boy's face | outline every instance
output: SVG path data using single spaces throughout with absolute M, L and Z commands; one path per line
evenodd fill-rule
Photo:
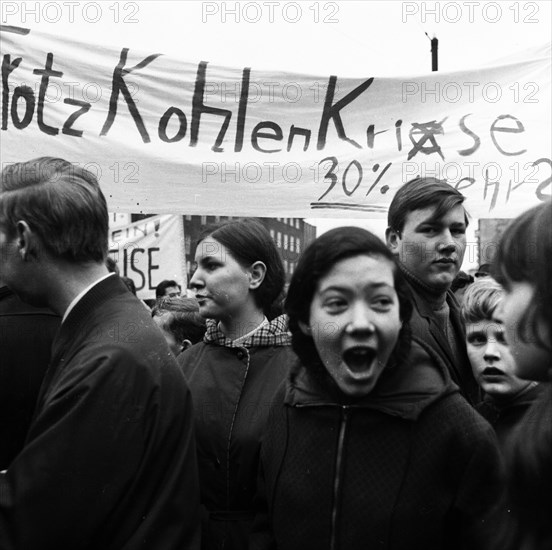
M 436 207 L 430 207 L 409 212 L 406 217 L 404 227 L 400 234 L 392 230 L 388 230 L 387 237 L 387 245 L 393 252 L 398 254 L 400 262 L 414 275 L 425 284 L 435 289 L 445 291 L 449 288 L 460 269 L 463 259 L 466 246 L 466 232 L 465 211 L 463 206 L 458 204 L 437 221 L 434 216 Z
M 515 369 L 515 363 L 505 339 L 502 322 L 496 318 L 466 324 L 467 343 L 467 349 L 474 376 L 482 389 L 491 396 L 497 398 L 506 398 L 516 394 L 528 386 L 532 382 L 518 378 L 514 375 Z

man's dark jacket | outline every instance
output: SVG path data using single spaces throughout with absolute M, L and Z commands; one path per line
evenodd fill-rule
M 42 381 L 50 359 L 52 342 L 60 324 L 60 317 L 48 309 L 33 307 L 23 302 L 10 290 L 5 286 L 0 288 L 0 470 L 6 469 L 23 446 L 31 420 Z
M 481 400 L 480 389 L 473 375 L 467 352 L 465 327 L 461 317 L 460 307 L 452 291 L 447 291 L 446 300 L 450 310 L 449 315 L 458 352 L 454 355 L 441 322 L 437 318 L 429 303 L 420 293 L 408 274 L 404 274 L 411 291 L 412 296 L 413 310 L 410 322 L 413 337 L 420 340 L 436 354 L 447 368 L 453 381 L 459 388 L 461 393 L 469 403 L 475 405 Z
M 52 359 L 39 396 L 37 407 L 24 448 L 0 479 L 0 549 L 5 550 L 178 550 L 199 548 L 199 488 L 193 432 L 193 413 L 188 387 L 162 335 L 141 303 L 116 276 L 112 275 L 91 288 L 67 315 L 53 344 Z

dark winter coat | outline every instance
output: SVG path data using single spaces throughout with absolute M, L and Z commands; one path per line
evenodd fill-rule
M 521 421 L 542 390 L 542 386 L 534 385 L 527 388 L 518 394 L 509 399 L 504 399 L 498 400 L 489 395 L 485 395 L 484 399 L 481 404 L 477 407 L 478 412 L 493 426 L 497 435 L 501 448 L 505 449 L 509 438 L 514 429 Z
M 164 338 L 141 303 L 116 276 L 112 275 L 94 286 L 76 304 L 63 323 L 53 345 L 52 360 L 39 396 L 37 408 L 23 449 L 0 479 L 0 549 L 6 550 L 196 550 L 199 546 L 199 494 L 190 393 Z
M 193 346 L 180 355 L 178 359 L 191 389 L 195 412 L 196 434 L 202 505 L 204 513 L 202 544 L 204 549 L 245 550 L 252 521 L 254 516 L 253 503 L 256 487 L 260 443 L 265 427 L 274 393 L 286 376 L 294 355 L 291 350 L 286 318 L 282 316 L 275 319 L 238 346 L 227 340 L 214 322 L 209 324 L 204 341 Z
M 418 344 L 412 343 L 413 364 L 385 371 L 372 394 L 356 401 L 345 398 L 330 378 L 317 375 L 299 363 L 295 364 L 286 383 L 279 389 L 261 450 L 261 476 L 257 503 L 259 508 L 251 539 L 251 550 L 360 550 L 373 549 L 398 550 L 477 549 L 480 533 L 501 490 L 501 460 L 495 436 L 489 424 L 465 401 L 449 378 L 445 367 L 436 370 Z

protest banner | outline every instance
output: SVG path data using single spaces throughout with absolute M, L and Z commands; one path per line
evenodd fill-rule
M 123 226 L 109 229 L 109 255 L 116 261 L 121 275 L 131 278 L 135 283 L 138 297 L 142 299 L 155 299 L 155 287 L 164 279 L 176 280 L 184 290 L 187 286 L 187 277 L 184 232 L 182 216 L 165 214 L 151 217 Z
M 263 71 L 262 67 L 217 67 L 202 59 L 201 52 L 185 51 L 181 59 L 161 54 L 152 43 L 143 49 L 105 47 L 28 29 L 1 27 L 2 95 L 1 151 L 3 164 L 45 155 L 61 156 L 97 172 L 112 212 L 174 213 L 251 216 L 328 217 L 383 217 L 398 186 L 418 175 L 443 177 L 468 197 L 466 204 L 473 217 L 512 217 L 550 196 L 552 184 L 551 135 L 550 45 L 529 50 L 515 60 L 481 70 L 380 78 L 367 70 L 365 78 Z

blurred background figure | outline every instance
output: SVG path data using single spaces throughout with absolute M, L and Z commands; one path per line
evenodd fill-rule
M 462 311 L 466 326 L 467 348 L 474 375 L 485 394 L 482 402 L 476 408 L 491 424 L 495 429 L 501 446 L 504 447 L 509 436 L 536 398 L 540 390 L 537 382 L 518 378 L 515 374 L 515 363 L 508 344 L 505 339 L 503 323 L 499 311 L 504 292 L 501 286 L 489 276 L 479 279 L 466 290 Z
M 197 301 L 191 298 L 177 296 L 161 298 L 152 311 L 153 320 L 162 331 L 171 350 L 175 356 L 203 339 L 206 329 L 205 319 L 199 313 L 199 307 Z
M 450 289 L 454 294 L 459 303 L 462 304 L 465 293 L 468 288 L 474 281 L 474 277 L 468 274 L 463 271 L 459 271 L 459 272 L 452 282 Z
M 161 298 L 168 297 L 172 298 L 181 296 L 181 287 L 176 281 L 172 280 L 163 280 L 157 285 L 156 290 L 156 300 L 160 300 Z
M 542 392 L 524 416 L 508 443 L 506 455 L 507 461 L 510 517 L 504 523 L 503 537 L 496 544 L 496 550 L 548 550 L 552 548 L 552 385 L 552 206 L 549 200 L 529 210 L 511 222 L 501 238 L 493 267 L 493 274 L 505 290 L 499 313 L 504 324 L 506 336 L 516 364 L 515 375 L 521 378 L 542 382 Z
M 0 470 L 6 470 L 11 462 L 22 449 L 32 417 L 41 384 L 50 360 L 52 343 L 61 321 L 60 317 L 49 309 L 33 307 L 21 301 L 18 296 L 0 282 Z

